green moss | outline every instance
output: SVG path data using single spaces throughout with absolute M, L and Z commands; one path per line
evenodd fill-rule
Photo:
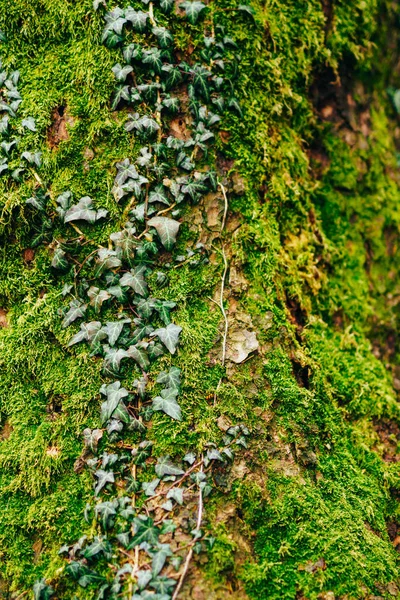
M 388 65 L 379 66 L 374 44 L 380 47 L 391 22 L 391 7 L 376 0 L 335 1 L 327 23 L 319 1 L 256 2 L 256 23 L 226 9 L 236 7 L 230 0 L 217 0 L 214 16 L 239 43 L 241 56 L 239 95 L 244 115 L 227 114 L 222 126 L 229 134 L 229 143 L 218 142 L 219 155 L 232 159 L 247 185 L 244 196 L 229 195 L 230 209 L 240 217 L 241 227 L 225 239 L 233 261 L 244 271 L 250 289 L 234 299 L 250 315 L 260 343 L 260 356 L 229 370 L 214 406 L 214 392 L 224 372 L 218 361 L 220 310 L 209 300 L 220 280 L 221 264 L 172 269 L 166 295 L 180 304 L 175 319 L 182 327 L 182 347 L 175 363 L 185 372 L 181 404 L 185 420 L 178 424 L 157 413 L 149 433 L 158 454 L 177 454 L 221 438 L 217 417 L 246 421 L 253 429 L 252 443 L 244 455 L 248 474 L 224 487 L 223 480 L 208 507 L 209 526 L 217 539 L 205 573 L 219 583 L 231 572 L 241 577 L 251 598 L 317 598 L 322 591 L 357 599 L 371 595 L 390 596 L 388 584 L 399 578 L 397 556 L 386 531 L 386 522 L 398 518 L 395 499 L 399 484 L 396 466 L 385 461 L 373 424 L 378 419 L 398 419 L 398 403 L 392 380 L 400 357 L 397 345 L 388 350 L 385 343 L 398 324 L 399 271 L 395 259 L 399 236 L 398 178 L 393 137 L 393 116 L 385 93 Z M 61 329 L 58 309 L 66 304 L 60 293 L 65 279 L 51 273 L 47 248 L 37 248 L 31 263 L 22 252 L 30 247 L 35 225 L 24 203 L 35 185 L 33 178 L 23 185 L 0 190 L 0 300 L 11 326 L 0 330 L 0 535 L 3 587 L 23 594 L 40 575 L 58 581 L 62 564 L 57 555 L 60 542 L 73 542 L 86 530 L 81 512 L 92 491 L 88 474 L 73 472 L 73 465 L 82 452 L 82 428 L 97 424 L 101 365 L 84 350 L 66 349 L 69 334 Z M 22 114 L 35 116 L 39 131 L 25 137 L 20 148 L 37 146 L 44 152 L 43 179 L 49 183 L 52 198 L 69 188 L 78 197 L 88 194 L 110 211 L 111 220 L 93 230 L 83 227 L 89 243 L 81 250 L 84 257 L 118 227 L 125 207 L 115 204 L 110 192 L 115 162 L 137 151 L 122 127 L 122 120 L 110 112 L 109 101 L 114 85 L 111 69 L 118 54 L 100 45 L 101 16 L 93 11 L 91 0 L 79 3 L 54 0 L 0 0 L 0 25 L 10 40 L 1 48 L 6 63 L 21 70 Z M 370 105 L 366 131 L 348 136 L 322 119 L 309 98 L 327 83 L 321 77 L 328 67 L 328 81 L 341 74 L 345 86 L 349 77 L 365 87 L 345 90 L 356 99 L 358 112 Z M 213 518 L 228 500 L 241 509 L 241 530 L 254 552 L 242 569 L 230 523 L 213 525 Z M 55 147 L 49 141 L 54 109 L 62 106 L 69 117 L 68 138 Z M 177 45 L 184 50 L 190 40 L 196 46 L 202 35 L 201 25 L 177 35 Z M 189 220 L 181 235 L 180 250 L 194 238 Z M 62 588 L 63 599 L 74 597 L 69 588 Z M 386 20 L 378 33 L 379 17 L 384 13 Z M 135 374 L 123 372 L 128 381 Z M 81 275 L 91 272 L 87 264 Z

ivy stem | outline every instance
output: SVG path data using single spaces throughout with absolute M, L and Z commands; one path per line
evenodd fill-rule
M 224 186 L 221 182 L 218 182 L 218 184 L 221 189 L 224 199 L 224 212 L 221 227 L 221 234 L 222 234 L 225 228 L 227 215 L 228 209 L 228 201 L 225 187 Z
M 191 559 L 193 555 L 193 549 L 194 543 L 188 553 L 185 562 L 184 567 L 177 586 L 171 600 L 176 600 L 178 596 L 182 586 L 188 570 Z M 201 526 L 203 511 L 203 503 L 202 490 L 199 483 L 199 496 L 198 511 L 197 518 L 196 529 L 199 530 Z M 202 464 L 200 470 L 202 473 Z
M 150 2 L 149 5 L 149 18 L 150 22 L 154 28 L 157 24 L 154 18 L 153 6 L 153 2 Z

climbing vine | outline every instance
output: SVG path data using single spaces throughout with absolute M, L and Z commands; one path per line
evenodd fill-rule
M 118 162 L 112 192 L 116 202 L 123 206 L 122 228 L 110 235 L 108 246 L 97 247 L 79 263 L 80 245 L 85 239 L 78 223 L 94 224 L 108 215 L 107 210 L 98 207 L 90 197 L 75 199 L 69 190 L 54 199 L 40 186 L 27 202 L 49 230 L 53 221 L 73 227 L 79 236 L 75 245 L 56 238 L 50 244 L 53 271 L 62 275 L 74 269 L 74 283 L 64 285 L 63 295 L 70 303 L 60 310 L 63 329 L 80 323 L 78 330 L 70 336 L 69 349 L 86 342 L 92 356 L 102 359 L 102 370 L 106 381 L 99 390 L 102 398 L 100 414 L 101 428 L 84 430 L 84 449 L 75 469 L 87 468 L 93 475 L 94 501 L 86 506 L 85 516 L 90 532 L 71 545 L 65 543 L 59 553 L 66 558 L 65 577 L 82 588 L 94 587 L 98 599 L 122 597 L 136 599 L 168 600 L 177 598 L 193 555 L 213 545 L 213 539 L 202 530 L 204 500 L 212 491 L 212 464 L 232 461 L 236 447 L 246 447 L 247 427 L 238 425 L 228 428 L 219 446 L 210 442 L 199 455 L 189 451 L 181 460 L 167 456 L 152 457 L 152 442 L 146 439 L 147 428 L 156 412 L 178 421 L 183 419 L 180 403 L 181 370 L 172 365 L 158 373 L 156 360 L 177 353 L 182 328 L 172 320 L 176 303 L 163 295 L 169 280 L 168 270 L 185 261 L 192 267 L 208 261 L 206 248 L 200 243 L 178 256 L 172 254 L 186 209 L 205 195 L 223 189 L 226 222 L 227 198 L 215 165 L 215 131 L 225 110 L 241 111 L 233 90 L 239 59 L 235 44 L 221 25 L 215 24 L 212 8 L 198 1 L 185 2 L 179 6 L 190 27 L 196 25 L 206 15 L 202 45 L 186 61 L 174 47 L 174 31 L 166 27 L 166 16 L 174 9 L 172 0 L 161 0 L 155 7 L 146 0 L 147 11 L 118 7 L 106 13 L 102 41 L 107 47 L 120 49 L 121 60 L 112 69 L 117 84 L 110 108 L 125 118 L 125 129 L 133 136 L 139 152 Z M 54 589 L 43 579 L 33 586 L 36 600 L 50 598 Z M 120 383 L 126 364 L 136 374 L 130 385 Z M 185 131 L 174 132 L 170 123 L 178 114 L 185 122 Z M 251 15 L 248 6 L 240 6 L 238 10 Z M 103 3 L 96 1 L 93 8 L 100 9 Z M 47 237 L 41 230 L 40 241 Z M 183 516 L 188 509 L 192 517 Z

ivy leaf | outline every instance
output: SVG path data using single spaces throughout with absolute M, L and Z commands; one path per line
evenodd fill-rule
M 138 32 L 142 32 L 145 31 L 149 14 L 146 12 L 141 11 L 137 11 L 129 7 L 125 12 L 125 16 L 127 20 L 131 22 L 134 30 Z
M 173 499 L 180 505 L 184 504 L 183 503 L 183 494 L 184 490 L 182 488 L 174 487 L 168 491 L 166 498 L 169 499 Z
M 167 73 L 167 75 L 165 83 L 166 89 L 170 89 L 180 84 L 183 78 L 181 73 L 179 69 L 175 67 L 171 64 L 164 64 L 161 69 L 162 73 Z
M 98 555 L 102 553 L 106 558 L 110 558 L 112 555 L 112 548 L 110 543 L 107 539 L 100 537 L 96 536 L 91 544 L 86 547 L 82 554 L 87 559 L 91 558 Z
M 130 533 L 128 530 L 127 532 L 123 532 L 115 535 L 116 538 L 123 547 L 126 548 L 128 547 L 130 539 Z
M 180 421 L 182 420 L 181 410 L 179 405 L 176 400 L 177 390 L 173 388 L 169 388 L 161 391 L 160 396 L 158 396 L 153 399 L 152 406 L 153 410 L 158 411 L 162 411 L 169 416 L 174 419 Z
M 150 482 L 142 482 L 142 488 L 146 496 L 153 496 L 157 487 L 160 482 L 160 479 L 156 478 Z
M 183 458 L 184 461 L 190 463 L 188 464 L 193 465 L 196 459 L 196 455 L 192 452 L 188 452 Z
M 147 64 L 153 69 L 155 73 L 160 74 L 162 68 L 161 51 L 157 48 L 151 48 L 150 50 L 146 50 L 143 52 L 142 61 L 143 64 Z
M 134 464 L 138 465 L 142 465 L 145 461 L 151 454 L 152 442 L 146 441 L 141 442 L 138 447 L 131 452 L 133 459 Z
M 122 303 L 126 302 L 127 298 L 125 291 L 120 285 L 115 285 L 108 288 L 107 289 L 108 292 L 118 300 Z
M 142 590 L 145 589 L 152 578 L 152 574 L 150 570 L 140 570 L 136 572 L 137 582 L 138 587 Z
M 132 288 L 136 294 L 145 297 L 148 295 L 148 290 L 144 275 L 146 271 L 146 267 L 143 265 L 139 265 L 139 266 L 127 273 L 122 276 L 120 280 L 120 285 Z
M 152 33 L 156 36 L 160 47 L 162 48 L 166 48 L 173 44 L 173 38 L 170 32 L 170 31 L 163 27 L 153 27 L 152 29 Z
M 132 43 L 130 44 L 124 48 L 123 53 L 124 58 L 127 63 L 128 63 L 135 59 L 140 59 L 142 55 L 142 48 L 138 44 Z
M 157 184 L 154 188 L 154 189 L 150 191 L 149 196 L 149 202 L 152 203 L 158 202 L 166 205 L 169 206 L 169 201 L 167 195 L 167 189 L 161 184 Z
M 156 329 L 152 334 L 152 336 L 157 336 L 161 341 L 167 348 L 171 354 L 175 353 L 178 343 L 180 334 L 183 328 L 172 323 L 166 326 L 168 327 Z
M 101 335 L 102 329 L 102 323 L 95 321 L 88 323 L 82 323 L 80 331 L 79 331 L 72 337 L 67 346 L 69 347 L 84 340 L 91 341 L 96 337 L 96 341 L 100 341 L 106 337 L 107 334 Z M 100 333 L 99 337 L 96 336 Z
M 96 453 L 98 444 L 103 435 L 103 431 L 100 429 L 94 429 L 86 428 L 83 432 L 84 441 L 85 447 L 90 449 L 94 453 Z
M 182 193 L 189 195 L 195 202 L 199 197 L 199 196 L 207 191 L 207 187 L 202 181 L 190 180 L 187 184 L 182 186 Z
M 167 97 L 169 98 L 164 98 L 162 101 L 162 106 L 166 108 L 172 112 L 173 113 L 177 113 L 179 110 L 180 105 L 179 98 L 175 97 Z
M 106 485 L 109 483 L 113 483 L 115 482 L 114 473 L 100 469 L 94 473 L 94 475 L 97 479 L 98 480 L 95 486 L 94 493 L 96 497 L 104 487 Z
M 161 10 L 165 13 L 168 13 L 172 8 L 174 4 L 174 0 L 160 0 L 160 6 Z
M 115 93 L 113 101 L 111 106 L 111 110 L 115 110 L 120 102 L 123 100 L 129 101 L 130 99 L 130 90 L 129 86 L 125 85 L 120 85 L 122 86 L 118 86 L 116 93 Z
M 207 100 L 209 99 L 209 81 L 208 81 L 211 76 L 211 74 L 209 70 L 201 65 L 196 64 L 192 69 L 193 77 L 193 84 L 194 88 L 198 90 L 201 95 Z
M 91 286 L 88 291 L 87 294 L 90 299 L 90 305 L 93 306 L 96 312 L 100 312 L 103 303 L 111 297 L 109 293 L 105 290 L 101 290 L 97 287 Z
M 119 371 L 120 367 L 121 360 L 128 357 L 128 355 L 126 351 L 122 349 L 115 349 L 108 346 L 104 346 L 105 353 L 103 367 L 105 371 L 111 374 L 115 373 Z
M 134 165 L 130 163 L 128 157 L 121 162 L 116 164 L 117 170 L 117 175 L 115 181 L 117 184 L 122 185 L 130 178 L 137 179 L 139 175 Z M 138 117 L 137 113 L 135 113 Z
M 161 478 L 166 475 L 173 475 L 177 476 L 182 475 L 186 472 L 176 465 L 171 461 L 170 456 L 166 455 L 158 458 L 157 463 L 155 469 L 157 476 Z
M 110 346 L 114 346 L 122 332 L 124 325 L 130 323 L 130 319 L 123 319 L 123 320 L 111 322 L 107 322 L 103 329 L 108 338 Z
M 131 549 L 140 544 L 146 542 L 151 545 L 157 544 L 160 533 L 160 529 L 154 525 L 153 519 L 149 518 L 141 517 L 143 518 L 138 517 L 133 520 L 135 529 L 135 533 L 129 547 Z
M 102 209 L 97 212 L 93 209 L 92 200 L 90 197 L 86 196 L 79 200 L 78 204 L 71 206 L 66 212 L 64 218 L 65 223 L 78 220 L 85 220 L 92 224 L 97 220 L 106 216 L 109 212 Z
M 68 268 L 68 262 L 65 257 L 66 255 L 65 251 L 63 251 L 61 247 L 59 247 L 55 250 L 51 264 L 52 267 L 56 269 L 64 271 Z
M 62 327 L 65 328 L 77 319 L 84 316 L 87 309 L 87 304 L 83 304 L 79 299 L 73 299 L 70 303 L 70 308 L 64 318 L 62 322 Z
M 54 593 L 54 591 L 52 587 L 46 583 L 44 578 L 36 582 L 33 586 L 34 600 L 49 600 Z
M 116 507 L 114 502 L 108 501 L 100 503 L 95 506 L 95 511 L 96 517 L 101 516 L 103 528 L 106 529 L 112 525 L 114 515 L 116 515 Z
M 231 98 L 228 103 L 229 108 L 233 108 L 241 117 L 242 115 L 242 111 L 240 106 L 239 103 L 236 98 Z
M 123 27 L 126 22 L 126 17 L 125 19 L 124 11 L 118 7 L 113 10 L 107 13 L 105 16 L 106 25 L 105 32 L 111 30 L 115 32 L 115 33 L 119 35 L 122 33 Z M 103 35 L 104 38 L 104 32 Z
M 237 10 L 254 18 L 255 13 L 253 8 L 251 6 L 247 5 L 239 5 Z
M 176 220 L 165 217 L 152 217 L 148 222 L 148 227 L 154 227 L 159 235 L 160 240 L 162 244 L 166 250 L 171 250 L 175 243 L 178 232 L 179 231 L 180 223 Z
M 181 9 L 184 9 L 189 22 L 194 25 L 197 21 L 201 13 L 207 6 L 202 2 L 198 0 L 192 0 L 194 1 L 187 0 L 179 5 Z
M 102 248 L 98 251 L 97 268 L 95 274 L 98 277 L 105 269 L 109 269 L 109 270 L 117 268 L 121 266 L 121 261 L 114 250 L 110 250 L 106 248 Z
M 154 328 L 150 325 L 146 324 L 142 319 L 135 319 L 135 323 L 137 326 L 133 333 L 132 340 L 135 344 L 140 341 L 144 338 L 149 336 L 154 330 Z
M 101 408 L 101 420 L 102 424 L 107 423 L 112 417 L 116 418 L 117 417 L 124 422 L 129 422 L 129 415 L 123 402 L 118 396 L 114 396 L 102 403 Z
M 158 312 L 161 319 L 164 323 L 166 325 L 170 324 L 171 320 L 170 315 L 170 311 L 176 307 L 176 303 L 172 301 L 168 301 L 156 300 L 154 303 L 154 309 Z
M 140 166 L 145 167 L 150 163 L 152 156 L 152 154 L 148 151 L 148 147 L 144 147 L 140 149 L 140 153 L 141 155 L 136 161 Z
M 173 366 L 167 371 L 162 371 L 158 376 L 156 382 L 165 385 L 169 388 L 173 388 L 174 389 L 179 390 L 181 382 L 181 369 Z
M 28 118 L 22 120 L 22 123 L 21 123 L 24 128 L 28 129 L 33 132 L 35 132 L 37 131 L 35 122 L 34 118 L 30 117 L 26 117 Z
M 118 63 L 112 67 L 112 72 L 114 73 L 115 77 L 118 82 L 125 82 L 126 79 L 129 73 L 133 72 L 133 67 L 129 65 L 122 66 L 120 63 Z M 128 96 L 126 99 L 129 99 L 129 93 Z
M 169 544 L 158 544 L 158 551 L 153 555 L 152 560 L 152 567 L 153 577 L 157 576 L 162 570 L 165 564 L 167 557 L 173 556 L 173 553 Z
M 150 365 L 149 359 L 145 349 L 137 345 L 132 345 L 127 349 L 127 354 L 130 358 L 134 359 L 143 371 L 146 371 Z
M 119 232 L 115 232 L 110 235 L 110 239 L 114 243 L 120 254 L 126 260 L 130 262 L 134 255 L 134 251 L 136 247 L 137 243 L 134 237 L 135 229 L 132 227 L 123 230 Z
M 21 159 L 25 159 L 28 163 L 34 166 L 40 167 L 41 165 L 41 161 L 42 153 L 40 152 L 34 152 L 34 153 L 27 151 L 26 151 L 22 153 L 21 158 Z M 0 105 L 0 109 L 1 111 L 1 107 Z

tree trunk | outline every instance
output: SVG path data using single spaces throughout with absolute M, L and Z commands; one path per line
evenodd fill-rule
M 400 350 L 397 330 L 399 313 L 400 155 L 399 5 L 385 0 L 254 0 L 251 7 L 228 0 L 175 3 L 170 0 L 113 4 L 108 1 L 0 0 L 1 115 L 0 202 L 0 598 L 71 599 L 103 598 L 313 600 L 400 598 L 399 451 Z

